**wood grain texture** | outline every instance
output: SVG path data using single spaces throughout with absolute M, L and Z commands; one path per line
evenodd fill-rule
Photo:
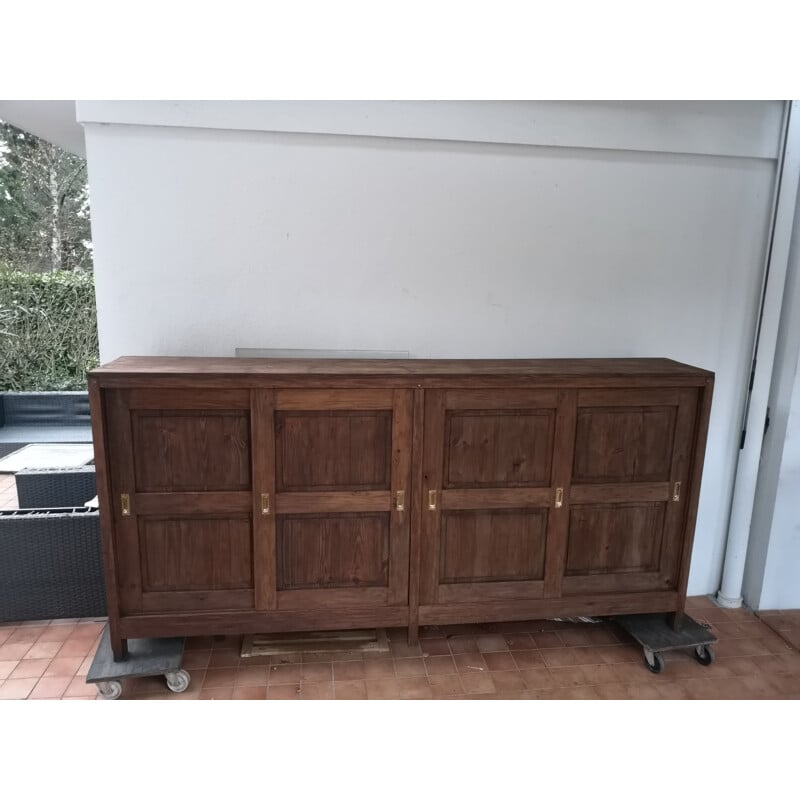
M 126 645 L 123 641 L 119 626 L 121 604 L 117 581 L 116 564 L 118 560 L 112 509 L 113 496 L 111 484 L 111 470 L 109 465 L 107 448 L 108 436 L 107 424 L 108 414 L 105 408 L 105 397 L 96 378 L 89 378 L 88 386 L 96 478 L 101 524 L 101 538 L 104 566 L 104 575 L 108 605 L 109 632 L 115 659 L 120 660 L 124 656 Z
M 543 579 L 547 518 L 547 511 L 543 509 L 531 510 L 503 510 L 447 512 L 443 514 L 439 565 L 439 584 L 536 580 Z
M 446 489 L 441 491 L 440 502 L 443 511 L 457 510 L 495 508 L 517 509 L 552 505 L 553 492 L 548 488 L 525 489 L 511 488 L 493 488 L 468 490 Z
M 368 514 L 351 514 L 287 516 L 280 515 L 277 527 L 277 591 L 292 589 L 352 588 L 362 586 L 388 586 L 389 538 L 389 513 L 372 513 Z
M 140 541 L 142 568 L 143 592 L 176 592 L 196 590 L 207 591 L 252 588 L 252 538 L 250 515 L 234 517 L 171 518 L 147 517 L 140 520 Z
M 133 437 L 136 483 L 136 492 L 201 491 L 249 491 L 251 486 L 250 443 L 249 421 L 247 412 L 165 410 L 133 411 L 131 418 Z
M 393 391 L 385 389 L 362 389 L 356 394 L 348 390 L 324 389 L 313 389 L 291 390 L 284 389 L 276 392 L 276 408 L 280 411 L 342 411 L 391 410 L 393 403 Z
M 277 608 L 277 561 L 275 466 L 275 393 L 270 390 L 254 390 L 250 391 L 250 422 L 252 441 L 251 450 L 253 491 L 250 499 L 253 523 L 253 563 L 255 608 L 262 610 Z M 270 513 L 263 514 L 262 497 L 265 493 L 270 499 Z
M 372 608 L 391 605 L 388 586 L 364 586 L 357 588 L 333 588 L 293 589 L 289 591 L 282 591 L 278 593 L 278 611 L 301 611 L 315 608 L 322 609 L 333 609 L 337 608 L 349 613 L 349 609 L 368 607 Z
M 239 513 L 250 512 L 252 503 L 252 492 L 167 492 L 132 494 L 132 506 L 138 515 L 156 515 L 190 513 L 194 515 L 198 514 Z
M 391 450 L 391 476 L 392 510 L 390 515 L 389 602 L 398 605 L 408 605 L 410 534 L 411 505 L 413 498 L 410 493 L 412 474 L 411 456 L 413 432 L 413 393 L 409 390 L 394 390 L 393 395 Z M 405 500 L 403 508 L 399 509 L 396 500 L 399 492 L 403 492 Z
M 602 616 L 618 614 L 668 612 L 675 611 L 679 603 L 678 593 L 673 591 L 664 592 L 601 594 L 590 596 L 532 599 L 528 600 L 517 598 L 501 601 L 488 601 L 434 605 L 422 605 L 419 610 L 420 625 L 462 624 L 469 622 L 477 623 L 536 619 L 573 616 Z
M 352 511 L 357 512 L 380 511 L 389 511 L 392 507 L 392 495 L 390 491 L 342 491 L 280 493 L 275 496 L 275 509 L 278 514 L 313 513 L 332 513 Z
M 156 410 L 171 409 L 217 411 L 229 411 L 234 410 L 249 411 L 250 405 L 249 391 L 245 388 L 216 389 L 212 392 L 198 392 L 190 390 L 160 389 L 150 387 L 146 389 L 131 389 L 127 395 L 128 406 L 132 409 L 141 409 Z
M 582 575 L 658 571 L 664 522 L 664 503 L 645 504 L 571 505 L 570 513 L 566 575 Z
M 135 493 L 134 449 L 131 431 L 130 409 L 126 390 L 106 392 L 105 399 L 105 408 L 107 415 L 108 437 L 107 441 L 112 493 L 110 522 L 113 526 L 116 552 L 115 567 L 119 592 L 120 613 L 134 613 L 142 610 L 142 593 L 136 500 Z M 131 504 L 131 514 L 127 516 L 121 514 L 120 497 L 124 493 L 132 495 Z
M 658 378 L 689 375 L 704 380 L 714 373 L 664 358 L 532 359 L 262 359 L 256 358 L 123 356 L 90 372 L 94 378 L 109 375 L 127 376 L 186 375 L 194 377 L 206 374 L 249 377 L 261 375 L 300 375 L 304 377 L 357 376 L 406 376 L 412 379 L 434 375 L 454 375 L 462 377 L 489 375 L 512 375 L 594 376 L 618 378 L 635 377 Z
M 681 550 L 678 565 L 678 577 L 677 582 L 680 599 L 679 611 L 682 612 L 685 608 L 691 556 L 695 533 L 696 520 L 703 472 L 714 385 L 713 375 L 708 377 L 699 395 L 695 427 L 690 455 L 688 486 L 684 494 L 686 509 L 680 545 Z M 675 618 L 677 624 L 680 615 Z
M 575 488 L 571 485 L 573 468 L 577 409 L 577 392 L 570 390 L 561 390 L 557 397 L 558 408 L 556 421 L 552 475 L 552 489 L 549 500 L 552 508 L 548 520 L 544 593 L 545 597 L 560 597 L 562 593 L 562 583 L 567 555 L 569 510 Z M 558 487 L 563 490 L 563 504 L 561 508 L 555 508 L 555 491 Z
M 447 489 L 536 487 L 549 485 L 553 449 L 554 409 L 522 410 L 493 409 L 495 410 L 448 411 L 446 418 L 445 462 L 443 487 Z
M 359 491 L 390 489 L 392 420 L 391 411 L 326 411 L 311 412 L 305 411 L 285 412 L 277 411 L 276 416 L 276 490 L 280 493 L 304 491 L 344 490 Z M 350 396 L 357 397 L 361 392 L 350 392 Z
M 418 642 L 418 614 L 420 595 L 422 534 L 423 528 L 422 520 L 423 506 L 421 500 L 424 484 L 423 446 L 425 394 L 421 389 L 413 390 L 413 414 L 411 460 L 410 509 L 410 544 L 408 597 L 409 606 L 408 643 L 412 645 Z
M 573 483 L 597 483 L 652 482 L 669 480 L 677 406 L 654 406 L 637 406 L 614 408 L 598 407 L 578 408 Z M 625 399 L 625 393 L 620 393 L 621 399 Z
M 207 635 L 235 635 L 253 633 L 304 631 L 342 630 L 375 627 L 398 627 L 408 625 L 408 608 L 386 605 L 349 606 L 344 614 L 341 608 L 325 609 L 316 608 L 300 610 L 260 612 L 188 610 L 182 613 L 175 613 L 155 615 L 130 615 L 120 620 L 120 633 L 126 638 Z

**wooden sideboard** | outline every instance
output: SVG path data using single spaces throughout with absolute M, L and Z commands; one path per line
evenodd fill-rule
M 713 387 L 713 373 L 665 359 L 483 360 L 322 360 L 124 357 L 90 372 L 89 382 L 112 643 L 116 659 L 124 658 L 127 638 L 406 626 L 414 642 L 419 625 L 624 613 L 683 612 Z

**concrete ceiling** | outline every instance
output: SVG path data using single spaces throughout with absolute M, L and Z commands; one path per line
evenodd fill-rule
M 85 144 L 83 127 L 76 121 L 75 101 L 49 100 L 20 101 L 0 100 L 0 119 L 18 127 L 57 145 L 67 151 L 85 158 Z

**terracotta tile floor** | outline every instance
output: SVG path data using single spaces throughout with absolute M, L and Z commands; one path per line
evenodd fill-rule
M 239 658 L 240 637 L 197 637 L 188 639 L 184 662 L 193 679 L 188 691 L 177 695 L 168 691 L 162 677 L 124 680 L 123 699 L 691 699 L 800 699 L 800 654 L 749 610 L 721 610 L 705 597 L 689 599 L 690 613 L 696 620 L 710 623 L 719 637 L 716 664 L 703 668 L 687 652 L 666 653 L 666 672 L 654 676 L 642 664 L 641 650 L 611 623 L 590 624 L 537 621 L 422 629 L 419 646 L 408 647 L 405 629 L 389 630 L 391 653 L 349 653 Z M 0 699 L 96 699 L 96 689 L 84 681 L 104 624 L 103 620 L 63 620 L 0 625 Z M 800 616 L 797 611 L 763 615 L 796 635 Z

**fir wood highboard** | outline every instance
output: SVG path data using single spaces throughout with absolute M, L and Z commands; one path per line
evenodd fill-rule
M 666 359 L 481 360 L 311 360 L 214 358 L 124 357 L 90 372 L 89 387 L 103 536 L 111 641 L 116 659 L 124 658 L 128 638 L 407 626 L 411 642 L 421 625 L 623 613 L 683 612 L 713 387 L 713 373 Z

